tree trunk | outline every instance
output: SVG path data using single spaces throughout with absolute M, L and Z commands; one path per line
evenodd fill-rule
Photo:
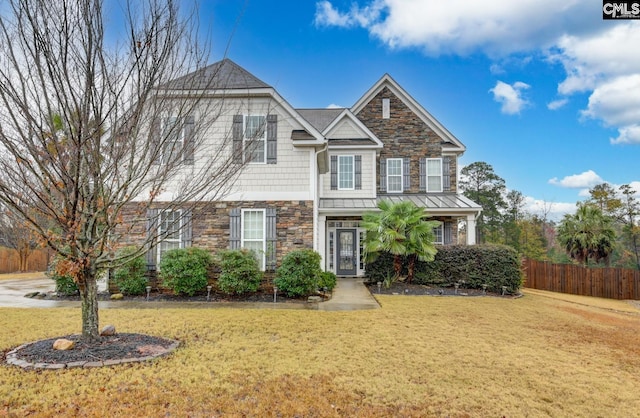
M 99 322 L 97 288 L 97 278 L 95 272 L 88 271 L 88 269 L 82 273 L 81 281 L 78 285 L 80 291 L 82 306 L 82 339 L 89 341 L 93 341 L 99 339 Z
M 409 257 L 408 264 L 408 268 L 407 283 L 412 283 L 412 282 L 414 275 L 416 260 L 417 257 L 414 255 L 410 255 Z
M 402 257 L 399 255 L 394 255 L 394 269 L 396 277 L 394 278 L 398 279 L 400 277 L 402 268 Z

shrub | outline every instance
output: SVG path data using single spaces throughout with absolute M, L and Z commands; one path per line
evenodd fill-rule
M 192 296 L 197 292 L 204 289 L 207 285 L 208 281 L 208 271 L 213 264 L 213 259 L 210 253 L 205 250 L 193 247 L 170 250 L 163 254 L 160 264 L 160 275 L 163 285 L 171 289 L 178 295 L 183 294 Z
M 319 281 L 318 286 L 319 289 L 323 289 L 325 288 L 330 291 L 335 287 L 337 283 L 337 279 L 336 275 L 332 272 L 324 271 L 326 272 L 321 272 Z
M 146 262 L 143 256 L 139 256 L 127 261 L 124 265 L 114 270 L 114 280 L 120 292 L 126 295 L 139 295 L 144 294 L 147 286 L 146 269 Z M 118 256 L 123 257 L 129 256 L 136 252 L 136 247 L 124 247 L 118 251 Z
M 291 251 L 283 258 L 282 265 L 277 269 L 276 276 L 274 283 L 282 292 L 291 297 L 307 296 L 313 293 L 317 290 L 322 271 L 320 266 L 321 256 L 316 252 L 310 249 Z
M 219 252 L 219 261 L 221 273 L 218 279 L 218 286 L 224 293 L 231 294 L 239 294 L 252 292 L 256 292 L 259 288 L 262 279 L 262 275 L 256 257 L 251 251 L 244 249 L 238 250 L 227 250 Z
M 487 244 L 468 246 L 463 245 L 445 246 L 440 246 L 433 262 L 417 262 L 414 282 L 418 284 L 426 284 L 442 286 L 451 286 L 457 282 L 464 281 L 467 288 L 481 288 L 484 283 L 489 291 L 502 292 L 502 286 L 506 286 L 509 292 L 516 293 L 522 284 L 522 273 L 520 267 L 520 260 L 515 250 L 507 246 Z M 393 271 L 393 257 L 387 253 L 384 257 L 380 257 L 374 262 L 366 265 L 366 275 L 370 281 L 384 281 L 386 273 Z M 402 269 L 406 272 L 406 259 Z
M 62 258 L 59 256 L 55 256 L 50 263 L 47 272 L 47 276 L 56 282 L 55 289 L 56 293 L 62 295 L 66 296 L 75 295 L 79 294 L 79 290 L 77 285 L 73 279 L 70 275 L 64 275 L 59 273 L 57 267 L 58 263 L 62 261 Z

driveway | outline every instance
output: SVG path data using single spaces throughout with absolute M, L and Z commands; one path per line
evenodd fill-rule
M 55 283 L 49 278 L 44 277 L 42 278 L 21 278 L 0 280 L 0 307 L 8 307 L 31 308 L 38 307 L 42 308 L 55 307 L 68 307 L 79 306 L 77 302 L 44 300 L 35 298 L 26 298 L 25 295 L 36 291 L 44 293 L 55 290 Z

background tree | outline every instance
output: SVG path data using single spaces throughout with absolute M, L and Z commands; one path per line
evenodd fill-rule
M 506 189 L 505 185 L 505 181 L 494 172 L 493 167 L 485 162 L 475 162 L 460 170 L 462 175 L 460 185 L 464 195 L 482 206 L 482 211 L 478 217 L 476 224 L 476 234 L 478 243 L 491 242 L 499 242 L 499 237 L 503 220 L 503 216 L 502 212 L 506 206 L 503 196 Z
M 394 256 L 395 280 L 400 276 L 402 269 L 402 262 L 404 257 L 408 257 L 408 269 L 407 282 L 412 281 L 417 260 L 426 261 L 433 261 L 437 250 L 434 245 L 435 235 L 433 229 L 441 224 L 437 221 L 426 221 L 428 216 L 423 209 L 418 207 L 410 201 L 404 201 L 393 203 L 388 200 L 383 200 L 378 203 L 379 212 L 369 212 L 364 214 L 362 225 L 366 230 L 364 245 L 365 256 L 366 262 L 372 262 L 380 253 L 387 252 Z
M 619 187 L 619 190 L 622 196 L 618 210 L 618 218 L 623 225 L 622 234 L 626 242 L 625 243 L 632 253 L 634 257 L 636 266 L 640 271 L 640 226 L 638 223 L 638 218 L 640 215 L 640 202 L 635 196 L 636 192 L 628 183 Z
M 103 0 L 9 0 L 3 3 L 0 22 L 0 203 L 18 215 L 38 239 L 64 260 L 58 266 L 62 273 L 71 275 L 80 289 L 82 304 L 82 334 L 85 339 L 98 339 L 97 279 L 101 271 L 117 266 L 144 253 L 147 242 L 124 258 L 119 257 L 112 247 L 136 225 L 123 225 L 123 210 L 135 208 L 140 224 L 144 226 L 146 210 L 162 198 L 162 210 L 183 209 L 183 215 L 195 201 L 216 199 L 225 193 L 240 168 L 230 157 L 230 146 L 206 147 L 203 134 L 220 112 L 220 101 L 203 100 L 208 80 L 215 80 L 215 74 L 182 78 L 179 87 L 170 81 L 203 67 L 207 61 L 206 46 L 198 42 L 193 12 L 179 10 L 177 0 L 148 0 L 121 3 L 122 19 L 110 34 L 105 31 Z M 149 242 L 159 237 L 149 234 Z M 192 119 L 197 108 L 197 123 Z
M 27 227 L 22 219 L 9 209 L 0 212 L 0 245 L 13 249 L 18 253 L 19 267 L 19 271 L 29 271 L 29 257 L 34 250 L 39 247 L 38 240 L 29 227 Z
M 599 207 L 588 203 L 578 204 L 578 208 L 575 214 L 567 214 L 563 219 L 558 229 L 558 240 L 570 257 L 587 266 L 589 263 L 589 259 L 593 259 L 597 262 L 602 261 L 607 261 L 609 256 L 613 251 L 615 240 L 615 233 L 611 225 L 611 219 L 603 214 Z
M 520 244 L 521 238 L 521 222 L 524 216 L 524 207 L 525 199 L 523 194 L 516 190 L 512 190 L 507 193 L 505 201 L 505 209 L 503 231 L 504 229 L 504 243 L 514 248 L 519 252 L 521 252 L 521 248 Z

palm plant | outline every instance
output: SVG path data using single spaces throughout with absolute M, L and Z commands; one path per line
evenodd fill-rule
M 426 221 L 427 215 L 423 209 L 418 207 L 410 201 L 404 201 L 393 203 L 388 200 L 383 200 L 378 203 L 379 212 L 370 212 L 363 215 L 362 225 L 366 230 L 364 245 L 365 261 L 369 262 L 374 261 L 382 252 L 387 252 L 393 255 L 394 261 L 395 280 L 401 275 L 403 257 L 408 257 L 408 267 L 407 282 L 412 281 L 417 260 L 426 261 L 432 261 L 437 251 L 434 245 L 435 236 L 433 229 L 440 224 L 436 221 Z
M 612 227 L 611 219 L 603 214 L 601 210 L 596 206 L 589 204 L 581 204 L 574 215 L 569 214 L 565 215 L 558 229 L 558 237 L 559 241 L 569 256 L 586 266 L 591 258 L 597 261 L 608 260 L 609 255 L 614 251 L 615 233 Z

